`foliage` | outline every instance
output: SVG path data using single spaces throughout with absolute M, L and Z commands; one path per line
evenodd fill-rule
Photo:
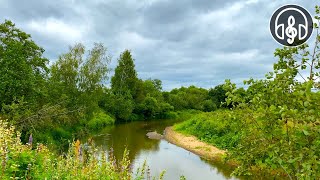
M 226 94 L 226 101 L 225 105 L 232 109 L 227 111 L 218 111 L 211 114 L 205 113 L 195 116 L 189 120 L 176 126 L 178 130 L 195 135 L 201 139 L 222 148 L 228 148 L 229 157 L 234 159 L 238 162 L 239 166 L 234 173 L 240 175 L 249 175 L 254 171 L 265 171 L 277 177 L 285 177 L 291 179 L 317 179 L 320 175 L 319 159 L 320 155 L 319 127 L 320 121 L 320 94 L 319 90 L 320 66 L 320 36 L 319 32 L 320 16 L 320 8 L 316 5 L 316 14 L 315 19 L 317 22 L 314 26 L 316 31 L 315 42 L 313 46 L 306 44 L 296 47 L 285 47 L 281 49 L 276 49 L 274 55 L 279 58 L 278 62 L 274 64 L 274 71 L 267 74 L 266 79 L 260 80 L 250 79 L 244 83 L 249 86 L 246 91 L 242 88 L 238 88 L 229 80 L 222 86 Z
M 67 145 L 67 140 L 84 132 L 85 131 L 78 128 L 87 126 L 79 121 L 85 119 L 90 119 L 94 113 L 99 111 L 98 103 L 103 93 L 103 82 L 107 80 L 108 66 L 110 59 L 106 54 L 106 48 L 101 44 L 96 43 L 93 48 L 86 53 L 85 48 L 82 44 L 77 44 L 69 49 L 70 51 L 60 56 L 58 60 L 50 68 L 47 65 L 48 60 L 42 56 L 44 50 L 33 42 L 30 35 L 16 28 L 14 24 L 10 21 L 6 21 L 0 25 L 0 84 L 0 108 L 2 116 L 8 119 L 10 123 L 16 126 L 22 133 L 21 138 L 25 143 L 31 133 L 35 134 L 35 141 Z
M 81 44 L 77 44 L 73 47 L 71 47 L 69 52 L 60 56 L 59 60 L 51 66 L 51 75 L 49 81 L 51 87 L 52 85 L 52 91 L 50 91 L 50 96 L 55 103 L 58 99 L 59 100 L 67 99 L 67 106 L 72 109 L 76 108 L 84 110 L 87 113 L 91 113 L 98 108 L 98 101 L 102 94 L 103 81 L 107 79 L 107 75 L 108 69 L 107 65 L 110 60 L 106 54 L 106 48 L 101 44 L 96 43 L 92 49 L 88 52 L 88 56 L 85 58 L 83 57 L 85 53 L 85 47 Z
M 0 24 L 0 95 L 0 111 L 3 105 L 11 104 L 14 100 L 15 102 L 23 100 L 31 104 L 41 100 L 44 96 L 43 88 L 45 87 L 45 80 L 48 70 L 47 66 L 48 60 L 43 57 L 44 49 L 35 44 L 31 39 L 30 35 L 16 28 L 14 24 L 10 21 L 6 20 L 4 23 Z
M 210 98 L 210 99 L 213 103 L 218 108 L 224 105 L 225 100 L 227 96 L 226 97 L 226 92 L 224 88 L 223 89 L 223 85 L 217 85 L 216 87 L 212 88 L 208 91 L 208 95 Z
M 275 56 L 279 58 L 278 62 L 274 64 L 274 71 L 267 74 L 265 80 L 255 80 L 251 79 L 245 82 L 249 87 L 245 96 L 228 80 L 224 86 L 227 92 L 227 103 L 232 105 L 234 108 L 245 112 L 249 110 L 253 111 L 251 118 L 243 119 L 243 135 L 239 144 L 231 153 L 232 157 L 236 159 L 240 164 L 236 172 L 239 174 L 250 174 L 250 169 L 257 166 L 260 170 L 275 171 L 279 175 L 284 175 L 291 179 L 315 179 L 320 176 L 319 155 L 320 157 L 319 144 L 319 122 L 320 116 L 319 112 L 320 102 L 319 86 L 320 50 L 319 44 L 320 40 L 319 27 L 316 23 L 315 28 L 317 33 L 314 46 L 309 47 L 309 44 L 304 44 L 299 47 L 276 49 Z M 318 5 L 315 12 L 319 15 L 320 11 Z M 316 16 L 317 23 L 319 24 L 319 16 Z M 297 81 L 299 77 L 302 81 Z
M 205 100 L 202 105 L 202 110 L 206 112 L 209 112 L 214 111 L 218 109 L 217 104 L 215 103 L 211 100 Z
M 178 89 L 173 89 L 169 94 L 167 98 L 167 102 L 173 106 L 175 110 L 179 110 L 192 109 L 202 110 L 202 103 L 206 100 L 208 96 L 208 92 L 207 90 L 202 88 L 198 88 L 194 86 L 187 87 L 189 88 L 182 87 Z
M 171 111 L 167 112 L 166 112 L 162 114 L 161 119 L 178 119 L 178 116 L 177 112 Z
M 111 79 L 111 85 L 113 92 L 117 95 L 122 95 L 128 93 L 132 96 L 134 96 L 137 86 L 137 80 L 138 82 L 137 74 L 135 69 L 134 60 L 132 57 L 131 53 L 129 50 L 125 50 L 120 56 L 118 60 L 118 66 L 116 67 L 114 76 Z
M 151 119 L 158 119 L 166 117 L 168 112 L 173 110 L 173 108 L 169 103 L 165 102 L 164 98 L 162 94 L 162 82 L 157 79 L 152 79 L 142 80 L 137 78 L 136 72 L 134 68 L 134 64 L 133 59 L 130 52 L 127 50 L 123 52 L 118 60 L 118 66 L 116 67 L 115 74 L 111 80 L 111 90 L 105 89 L 104 97 L 100 101 L 100 106 L 104 109 L 109 112 L 114 116 L 116 120 L 121 121 Z
M 240 123 L 243 118 L 243 112 L 241 111 L 220 110 L 213 112 L 201 113 L 194 115 L 186 121 L 175 125 L 175 130 L 179 131 L 184 133 L 193 135 L 204 141 L 216 146 L 222 149 L 229 149 L 233 148 L 237 146 L 242 135 L 242 132 L 238 130 L 241 129 L 239 121 Z
M 146 169 L 149 167 L 145 164 L 133 175 L 131 168 L 131 164 L 128 158 L 128 153 L 126 150 L 121 161 L 117 162 L 113 156 L 112 153 L 108 154 L 104 152 L 97 154 L 97 150 L 94 146 L 86 144 L 81 144 L 79 140 L 73 143 L 68 152 L 63 156 L 57 156 L 48 150 L 46 146 L 39 144 L 37 145 L 36 149 L 32 149 L 32 139 L 31 137 L 28 144 L 24 145 L 20 140 L 20 133 L 15 131 L 15 128 L 4 121 L 0 119 L 0 149 L 1 162 L 0 171 L 0 179 L 101 179 L 102 176 L 105 179 L 139 179 L 151 178 Z M 164 172 L 160 175 L 159 179 L 163 179 Z
M 108 115 L 103 111 L 101 109 L 101 111 L 93 113 L 93 117 L 87 124 L 88 128 L 91 130 L 98 130 L 103 128 L 109 125 L 113 125 L 115 121 L 113 118 Z
M 129 120 L 134 108 L 134 102 L 132 97 L 128 90 L 126 94 L 118 95 L 112 95 L 113 99 L 112 99 L 114 104 L 113 105 L 110 112 L 113 113 L 113 114 L 117 120 L 122 120 L 126 121 Z

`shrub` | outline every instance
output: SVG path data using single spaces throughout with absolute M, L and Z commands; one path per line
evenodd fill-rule
M 144 116 L 140 114 L 141 115 L 133 113 L 129 116 L 128 121 L 135 121 L 144 120 Z
M 115 121 L 114 118 L 113 118 L 105 113 L 106 112 L 100 111 L 98 112 L 93 114 L 93 118 L 87 123 L 87 127 L 92 130 L 99 130 L 109 125 L 113 125 Z
M 169 112 L 165 112 L 162 116 L 161 118 L 164 119 L 177 119 L 178 118 L 178 114 L 176 112 L 170 111 Z

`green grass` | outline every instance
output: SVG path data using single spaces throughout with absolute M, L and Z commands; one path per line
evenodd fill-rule
M 238 115 L 237 111 L 223 110 L 219 110 L 214 112 L 205 112 L 196 114 L 187 120 L 183 122 L 179 123 L 174 126 L 174 129 L 185 134 L 190 134 L 195 136 L 201 140 L 222 149 L 228 149 L 233 148 L 237 146 L 240 140 L 242 134 L 239 130 L 238 122 L 241 121 L 241 117 Z

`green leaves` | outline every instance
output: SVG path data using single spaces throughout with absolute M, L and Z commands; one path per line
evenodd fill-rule
M 320 84 L 319 80 L 320 70 L 320 49 L 319 45 L 320 35 L 317 30 L 315 45 L 310 46 L 307 44 L 292 48 L 285 47 L 280 49 L 276 49 L 274 55 L 279 58 L 278 62 L 274 64 L 274 68 L 273 72 L 268 73 L 265 80 L 255 80 L 251 79 L 243 83 L 249 85 L 244 98 L 238 95 L 236 86 L 227 80 L 225 86 L 228 104 L 236 105 L 233 111 L 243 110 L 243 116 L 245 116 L 245 109 L 249 109 L 253 111 L 253 116 L 249 119 L 242 119 L 243 126 L 242 131 L 244 135 L 236 148 L 231 151 L 232 157 L 238 160 L 240 164 L 241 173 L 244 174 L 252 167 L 271 167 L 281 174 L 298 179 L 315 179 L 319 177 L 320 167 L 315 161 L 319 161 L 320 153 L 320 144 L 318 140 L 320 133 L 319 121 L 320 119 L 320 96 L 319 92 Z M 316 14 L 320 13 L 319 6 L 316 6 Z M 318 14 L 314 19 L 319 19 Z
M 48 59 L 44 58 L 43 55 L 44 50 L 33 42 L 30 35 L 22 31 L 15 27 L 15 24 L 7 20 L 4 23 L 0 24 L 0 90 L 0 110 L 3 104 L 11 104 L 14 99 L 20 99 L 24 97 L 24 100 L 28 102 L 30 106 L 35 106 L 37 101 L 44 97 L 45 80 L 48 70 L 47 66 Z
M 125 50 L 120 56 L 118 60 L 118 65 L 115 70 L 115 73 L 111 80 L 111 84 L 112 90 L 115 94 L 122 94 L 125 92 L 129 91 L 129 92 L 133 97 L 136 90 L 138 81 L 137 74 L 135 69 L 134 60 L 132 57 L 131 53 L 129 50 Z
M 307 136 L 309 135 L 309 132 L 307 130 L 303 130 L 303 134 Z

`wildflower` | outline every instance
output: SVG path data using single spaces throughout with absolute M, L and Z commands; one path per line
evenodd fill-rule
M 80 144 L 81 144 L 79 140 L 77 140 L 75 144 L 75 151 L 76 157 L 79 157 L 80 150 L 79 152 L 80 148 Z
M 32 143 L 33 139 L 32 134 L 30 134 L 28 143 L 30 147 L 32 147 Z

